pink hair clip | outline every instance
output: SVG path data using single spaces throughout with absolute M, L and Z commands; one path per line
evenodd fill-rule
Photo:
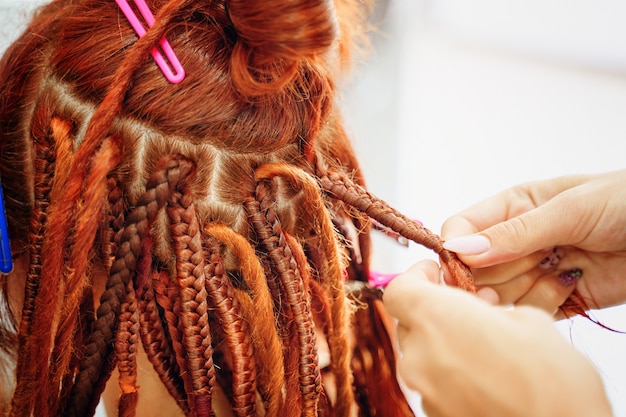
M 161 50 L 157 47 L 152 48 L 150 52 L 153 58 L 165 76 L 168 81 L 174 84 L 180 83 L 185 77 L 185 72 L 170 44 L 164 36 L 160 41 L 159 44 Z M 116 2 L 139 37 L 142 37 L 147 31 L 144 27 L 135 13 L 129 4 L 127 0 L 116 0 Z M 150 28 L 154 25 L 155 19 L 145 1 L 146 0 L 133 0 L 141 15 Z M 169 61 L 169 66 L 166 57 Z

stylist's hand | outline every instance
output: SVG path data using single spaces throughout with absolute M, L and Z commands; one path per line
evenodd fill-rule
M 606 417 L 612 414 L 600 377 L 589 363 L 554 328 L 548 315 L 533 307 L 521 307 L 511 311 L 491 305 L 469 293 L 456 288 L 437 285 L 439 274 L 437 263 L 425 260 L 394 279 L 387 288 L 383 298 L 384 304 L 389 313 L 398 319 L 398 337 L 401 355 L 398 367 L 401 377 L 409 387 L 416 390 L 422 395 L 423 407 L 429 417 L 473 417 L 583 416 Z
M 481 292 L 496 298 L 502 304 L 532 304 L 553 314 L 576 288 L 590 308 L 601 308 L 626 302 L 626 170 L 597 175 L 569 176 L 517 186 L 475 205 L 446 221 L 442 231 L 446 248 L 455 252 L 472 268 L 477 284 L 484 287 Z

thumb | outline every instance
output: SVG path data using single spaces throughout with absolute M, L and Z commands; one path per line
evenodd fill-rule
M 494 225 L 478 233 L 448 239 L 442 246 L 447 249 L 457 254 L 463 262 L 472 267 L 485 267 L 517 259 L 537 251 L 549 248 L 564 243 L 563 238 L 573 226 L 562 205 L 555 204 L 551 201 L 525 213 Z

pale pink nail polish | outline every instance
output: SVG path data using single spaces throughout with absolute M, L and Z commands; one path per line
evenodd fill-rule
M 462 255 L 477 255 L 486 252 L 490 247 L 490 242 L 485 236 L 479 235 L 471 235 L 467 236 L 452 238 L 443 243 L 443 248 Z

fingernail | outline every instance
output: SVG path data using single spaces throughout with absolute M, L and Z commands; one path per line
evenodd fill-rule
M 567 271 L 562 272 L 559 276 L 559 280 L 563 285 L 568 286 L 574 285 L 582 276 L 583 272 L 580 268 L 575 268 Z
M 539 267 L 542 269 L 546 270 L 551 268 L 557 265 L 564 256 L 564 251 L 560 248 L 556 247 L 540 262 Z
M 489 240 L 485 236 L 479 235 L 470 235 L 461 237 L 449 239 L 443 245 L 444 248 L 453 252 L 464 255 L 475 255 L 483 253 L 489 249 L 490 245 Z

